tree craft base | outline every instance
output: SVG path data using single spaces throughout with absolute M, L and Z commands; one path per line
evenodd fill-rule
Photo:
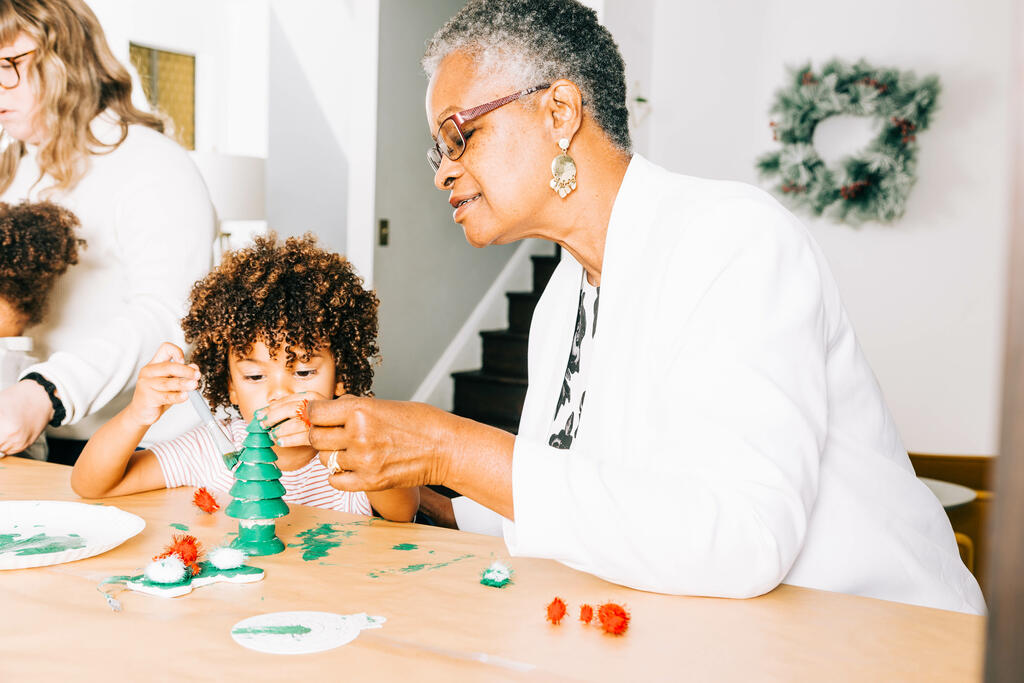
M 196 588 L 215 583 L 223 582 L 234 583 L 250 583 L 262 580 L 265 576 L 264 570 L 256 567 L 245 565 L 230 569 L 218 569 L 209 562 L 202 560 L 199 564 L 200 572 L 176 583 L 168 584 L 156 583 L 146 578 L 144 574 L 131 577 L 126 583 L 127 589 L 159 597 L 170 598 L 186 595 Z
M 244 552 L 250 556 L 264 556 L 277 554 L 285 550 L 285 546 L 282 540 L 275 536 L 269 539 L 263 540 L 251 540 L 243 537 L 248 530 L 244 528 L 240 528 L 239 534 L 230 546 Z

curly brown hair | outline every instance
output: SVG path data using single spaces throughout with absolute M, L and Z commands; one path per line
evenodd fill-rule
M 75 231 L 80 225 L 78 218 L 71 211 L 51 202 L 26 203 L 16 204 L 0 203 L 0 298 L 27 317 L 26 324 L 31 325 L 41 321 L 45 312 L 48 298 L 59 276 L 78 261 L 78 249 L 86 243 L 75 236 Z
M 198 365 L 203 378 L 203 394 L 214 407 L 231 405 L 228 390 L 228 357 L 243 358 L 258 339 L 266 343 L 272 355 L 282 348 L 288 363 L 308 360 L 308 354 L 328 346 L 336 364 L 336 381 L 342 381 L 348 393 L 361 396 L 372 395 L 373 365 L 379 357 L 377 311 L 379 302 L 374 292 L 363 289 L 363 282 L 346 258 L 318 247 L 316 236 L 289 237 L 280 245 L 274 233 L 256 238 L 253 246 L 226 254 L 218 267 L 194 285 L 190 296 L 191 308 L 182 322 L 187 342 L 194 344 L 191 360 Z

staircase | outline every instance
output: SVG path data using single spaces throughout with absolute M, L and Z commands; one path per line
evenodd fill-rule
M 555 255 L 531 255 L 533 274 L 532 292 L 507 292 L 508 306 L 508 329 L 481 331 L 483 360 L 481 369 L 452 373 L 454 388 L 453 413 L 515 433 L 517 432 L 527 388 L 527 357 L 529 328 L 535 306 L 560 259 L 560 247 L 556 247 Z

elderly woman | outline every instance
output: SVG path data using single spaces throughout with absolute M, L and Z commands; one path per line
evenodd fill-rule
M 959 558 L 952 530 L 936 498 L 916 478 L 819 248 L 796 219 L 763 192 L 745 185 L 675 175 L 630 152 L 622 60 L 592 11 L 571 0 L 473 0 L 434 36 L 424 61 L 430 80 L 427 96 L 428 124 L 436 142 L 427 155 L 470 244 L 485 246 L 537 236 L 558 243 L 566 252 L 534 313 L 529 346 L 529 388 L 518 437 L 423 405 L 349 397 L 310 405 L 310 439 L 340 469 L 331 482 L 345 491 L 442 483 L 504 517 L 503 534 L 511 554 L 551 558 L 614 582 L 654 592 L 747 598 L 772 590 L 779 582 L 969 612 L 985 610 L 979 587 Z

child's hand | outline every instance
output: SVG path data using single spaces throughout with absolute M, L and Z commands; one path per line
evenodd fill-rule
M 310 446 L 308 435 L 308 421 L 304 411 L 309 402 L 315 400 L 324 400 L 328 398 L 317 392 L 301 392 L 272 401 L 267 406 L 256 411 L 255 416 L 265 428 L 272 427 L 268 432 L 277 446 L 285 447 Z
M 187 392 L 197 388 L 200 375 L 198 367 L 194 364 L 184 365 L 184 352 L 176 345 L 164 342 L 159 348 L 152 360 L 140 370 L 136 387 L 127 411 L 133 420 L 140 425 L 148 426 L 154 424 L 172 404 L 185 402 L 188 397 Z

